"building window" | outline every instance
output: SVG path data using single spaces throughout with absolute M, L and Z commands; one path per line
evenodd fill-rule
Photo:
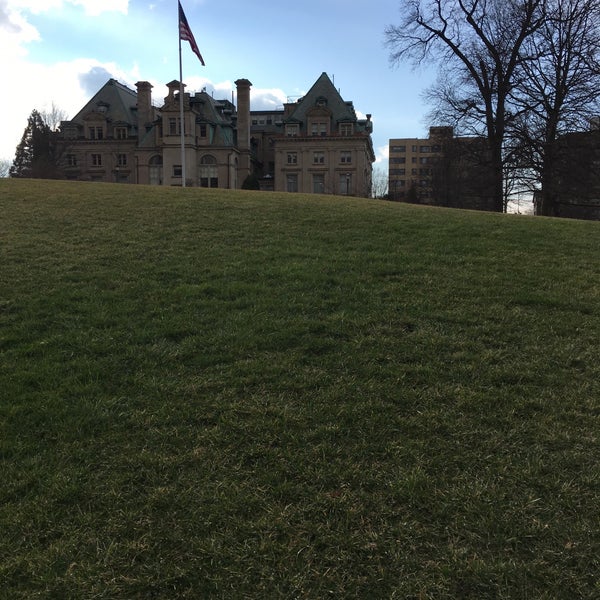
M 115 138 L 120 140 L 127 139 L 128 135 L 128 132 L 126 127 L 116 127 L 115 130 Z
M 89 127 L 89 139 L 94 140 L 99 140 L 103 139 L 104 135 L 103 134 L 103 127 L 99 126 L 92 126 L 94 127 Z
M 298 192 L 298 175 L 296 174 L 288 174 L 286 177 L 286 190 L 289 192 Z
M 325 162 L 325 153 L 321 151 L 318 151 L 313 153 L 313 163 L 316 164 L 324 164 Z
M 182 176 L 182 165 L 176 164 L 177 165 L 173 165 L 173 171 L 172 169 L 173 177 L 176 178 L 181 178 Z
M 352 177 L 351 173 L 346 173 L 344 174 L 340 174 L 340 183 L 339 187 L 340 191 L 340 194 L 344 195 L 348 195 L 352 193 Z
M 201 158 L 200 165 L 200 186 L 207 188 L 218 188 L 218 170 L 217 161 L 215 157 L 211 155 L 206 155 Z
M 286 125 L 286 135 L 290 137 L 294 137 L 298 136 L 299 130 L 298 124 L 290 124 Z
M 313 174 L 313 193 L 321 194 L 325 192 L 325 178 L 324 174 L 320 173 L 318 174 Z
M 97 167 L 103 166 L 102 165 L 102 156 L 103 155 L 95 153 L 91 155 L 92 166 Z
M 431 151 L 431 147 L 429 146 L 421 146 L 420 148 L 420 152 L 423 153 L 430 153 Z
M 326 136 L 328 131 L 327 123 L 321 122 L 313 122 L 311 125 L 311 136 Z
M 169 135 L 178 135 L 181 133 L 180 124 L 180 119 L 175 117 L 169 117 L 168 122 L 169 131 Z
M 67 166 L 70 167 L 76 167 L 77 165 L 77 156 L 73 154 L 68 154 L 66 157 Z
M 205 138 L 207 137 L 207 126 L 205 123 L 201 123 L 200 126 L 199 131 L 200 129 L 200 137 Z
M 401 145 L 399 146 L 391 146 L 390 151 L 393 152 L 406 152 L 406 147 L 405 145 Z
M 340 162 L 343 164 L 348 164 L 352 163 L 352 152 L 350 151 L 341 151 L 340 156 Z
M 297 153 L 295 152 L 288 152 L 287 155 L 287 164 L 297 164 Z
M 149 161 L 149 169 L 150 185 L 162 185 L 162 157 L 158 155 L 154 155 Z
M 351 123 L 341 123 L 339 128 L 341 136 L 351 136 L 353 133 L 353 124 Z
M 412 152 L 417 152 L 418 150 L 418 146 L 416 145 L 412 145 Z
M 391 157 L 390 159 L 390 163 L 393 164 L 403 164 L 406 162 L 406 158 L 404 157 Z
M 390 175 L 404 175 L 406 174 L 406 170 L 404 169 L 390 169 L 389 172 Z
M 121 153 L 119 153 L 117 159 L 117 163 L 119 167 L 127 166 L 127 154 Z

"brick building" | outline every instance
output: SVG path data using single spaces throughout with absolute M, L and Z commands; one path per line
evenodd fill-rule
M 389 196 L 391 200 L 423 204 L 482 210 L 494 210 L 493 199 L 490 194 L 491 171 L 486 163 L 487 149 L 485 138 L 472 137 L 454 137 L 452 127 L 430 127 L 428 138 L 397 138 L 389 140 Z

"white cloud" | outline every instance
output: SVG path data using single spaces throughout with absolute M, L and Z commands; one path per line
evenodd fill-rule
M 218 82 L 214 82 L 204 77 L 192 76 L 185 78 L 186 88 L 186 92 L 192 94 L 204 90 L 218 100 L 226 99 L 231 100 L 233 95 L 233 102 L 237 102 L 235 96 L 236 86 L 234 82 L 230 80 L 226 80 Z M 258 88 L 252 87 L 250 92 L 251 110 L 271 110 L 282 109 L 284 103 L 287 102 L 287 96 L 283 90 L 276 88 Z M 160 103 L 167 94 L 166 82 L 158 82 L 153 80 L 151 82 L 154 87 L 153 92 L 153 100 Z M 136 81 L 131 81 L 132 86 Z
M 3 60 L 6 60 L 6 54 L 22 55 L 26 52 L 20 45 L 39 40 L 40 36 L 36 28 L 29 23 L 20 11 L 13 6 L 14 3 L 6 0 L 0 0 L 0 29 L 3 33 Z
M 3 133 L 0 143 L 0 157 L 12 160 L 32 110 L 48 111 L 53 105 L 62 111 L 66 112 L 69 118 L 75 115 L 91 97 L 90 90 L 85 87 L 86 78 L 97 73 L 100 84 L 93 93 L 111 77 L 125 82 L 137 79 L 134 73 L 125 73 L 116 64 L 110 63 L 103 64 L 93 59 L 80 58 L 69 62 L 63 62 L 48 66 L 24 62 L 20 60 L 11 61 L 10 68 L 4 67 L 3 72 L 8 71 L 5 81 L 10 81 L 14 87 L 0 96 L 0 115 L 10 115 L 3 124 Z
M 26 11 L 36 14 L 64 8 L 68 5 L 78 6 L 82 7 L 87 15 L 92 16 L 96 16 L 105 12 L 120 12 L 127 15 L 129 0 L 5 0 L 2 3 L 15 12 Z
M 376 165 L 387 169 L 388 165 L 389 155 L 389 145 L 385 145 L 383 146 L 379 146 L 375 148 L 376 160 Z
M 88 15 L 96 15 L 106 11 L 127 12 L 128 0 L 20 0 L 0 0 L 0 27 L 3 43 L 3 59 L 0 68 L 0 78 L 4 83 L 3 92 L 0 96 L 0 113 L 3 118 L 3 134 L 0 140 L 0 157 L 12 160 L 32 110 L 45 111 L 54 106 L 72 116 L 90 99 L 89 90 L 84 90 L 84 77 L 95 69 L 102 69 L 107 75 L 123 81 L 137 80 L 136 66 L 129 74 L 113 63 L 102 63 L 92 58 L 78 58 L 71 61 L 46 65 L 30 62 L 28 58 L 27 44 L 40 41 L 40 35 L 36 28 L 27 21 L 27 13 L 37 13 L 64 8 L 69 4 L 83 7 Z
M 283 90 L 276 88 L 251 88 L 251 110 L 274 110 L 283 108 L 283 104 L 287 102 L 287 96 Z

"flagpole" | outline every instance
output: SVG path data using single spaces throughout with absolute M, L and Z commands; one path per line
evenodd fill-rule
M 184 89 L 182 67 L 182 54 L 181 43 L 182 39 L 188 41 L 192 50 L 196 55 L 204 67 L 204 60 L 199 50 L 182 8 L 179 0 L 178 0 L 179 42 L 179 78 L 180 90 L 179 94 L 180 98 L 180 124 L 181 146 L 181 165 L 182 187 L 185 187 L 186 183 L 185 139 L 184 141 L 185 132 L 184 109 Z M 195 131 L 192 127 L 192 133 Z
M 182 187 L 186 187 L 186 171 L 185 150 L 184 129 L 185 131 L 184 114 L 184 106 L 183 93 L 184 89 L 183 85 L 182 66 L 181 34 L 178 31 L 179 47 L 179 78 L 180 88 L 179 92 L 180 100 L 180 132 L 181 154 L 181 165 Z M 180 18 L 178 14 L 178 30 L 179 28 L 179 20 Z

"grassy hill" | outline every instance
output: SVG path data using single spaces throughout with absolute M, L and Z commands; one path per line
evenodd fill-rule
M 0 598 L 287 598 L 594 598 L 600 596 L 600 444 L 600 319 L 600 223 L 445 210 L 348 198 L 0 179 Z

